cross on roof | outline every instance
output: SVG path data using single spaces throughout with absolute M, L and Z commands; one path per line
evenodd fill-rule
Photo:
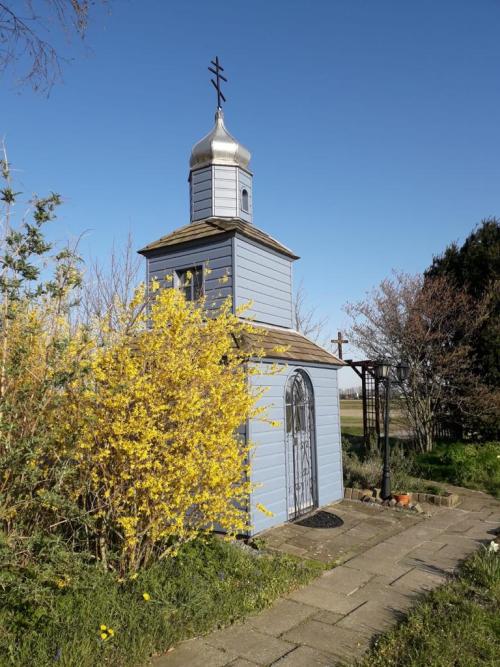
M 225 102 L 227 101 L 224 95 L 221 90 L 221 80 L 227 83 L 227 78 L 220 73 L 224 71 L 224 68 L 220 64 L 217 55 L 214 62 L 212 59 L 211 64 L 216 68 L 208 67 L 208 70 L 214 74 L 217 80 L 211 79 L 211 82 L 217 91 L 217 105 L 218 109 L 221 109 L 221 100 Z

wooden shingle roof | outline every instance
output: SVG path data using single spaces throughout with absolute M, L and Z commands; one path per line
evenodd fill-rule
M 274 327 L 254 326 L 252 331 L 244 334 L 238 345 L 259 348 L 263 349 L 267 357 L 274 359 L 282 359 L 288 361 L 294 361 L 325 364 L 335 366 L 343 366 L 347 364 L 324 348 L 310 340 L 303 335 L 296 331 Z M 275 352 L 275 348 L 285 348 L 284 351 Z
M 238 219 L 228 219 L 210 218 L 205 220 L 192 223 L 178 229 L 139 250 L 140 254 L 146 255 L 150 252 L 162 248 L 167 248 L 185 243 L 189 243 L 223 234 L 238 234 L 255 241 L 293 259 L 298 259 L 297 255 L 266 233 L 251 224 Z

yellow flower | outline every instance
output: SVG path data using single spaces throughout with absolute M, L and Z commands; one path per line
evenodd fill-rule
M 149 593 L 145 592 L 144 592 L 142 596 L 145 601 L 149 601 L 151 598 Z
M 260 503 L 257 503 L 256 506 L 257 509 L 265 515 L 269 517 L 273 517 L 274 515 L 274 513 L 266 508 L 265 506 Z
M 100 630 L 99 634 L 102 641 L 105 641 L 114 636 L 114 634 L 115 634 L 113 629 L 103 624 L 101 624 L 99 630 Z
M 134 580 L 137 579 L 138 575 L 138 573 L 134 573 L 130 576 L 130 580 Z

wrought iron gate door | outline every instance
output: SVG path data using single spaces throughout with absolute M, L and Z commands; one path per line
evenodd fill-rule
M 286 409 L 286 455 L 287 473 L 288 517 L 290 521 L 307 513 L 317 505 L 316 480 L 316 464 L 314 434 L 314 402 L 311 382 L 305 373 L 297 370 L 288 380 L 285 397 Z

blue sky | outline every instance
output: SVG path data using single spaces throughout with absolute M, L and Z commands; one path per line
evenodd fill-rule
M 114 0 L 107 9 L 95 9 L 84 46 L 56 39 L 70 60 L 64 69 L 64 83 L 56 86 L 48 98 L 1 81 L 0 126 L 24 192 L 57 190 L 66 200 L 52 235 L 60 240 L 86 232 L 80 249 L 105 259 L 114 240 L 119 243 L 130 230 L 138 248 L 188 221 L 188 162 L 191 146 L 212 127 L 215 99 L 206 67 L 217 53 L 229 78 L 225 116 L 228 129 L 251 150 L 254 179 L 254 222 L 302 256 L 295 269 L 295 281 L 303 280 L 311 303 L 330 318 L 332 334 L 347 324 L 341 304 L 360 298 L 394 268 L 421 272 L 450 241 L 463 239 L 482 218 L 500 214 L 500 2 L 496 0 L 402 0 L 222 1 L 176 3 L 159 0 Z M 352 383 L 346 373 L 341 384 Z

